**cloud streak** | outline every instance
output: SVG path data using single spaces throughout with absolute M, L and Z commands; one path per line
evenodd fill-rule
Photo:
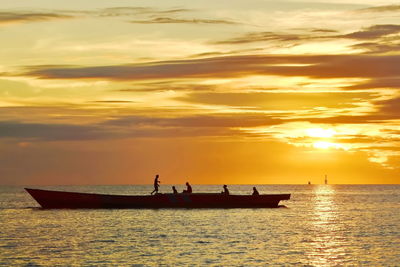
M 183 13 L 193 11 L 190 9 L 182 8 L 160 9 L 155 8 L 151 7 L 137 7 L 127 6 L 125 7 L 116 7 L 106 8 L 96 11 L 87 11 L 87 13 L 92 14 L 96 14 L 100 16 L 110 17 L 125 16 L 145 15 L 152 16 L 168 15 L 172 14 Z
M 106 138 L 107 134 L 106 134 L 104 129 L 100 129 L 96 126 L 64 124 L 56 124 L 34 123 L 27 123 L 15 121 L 0 121 L 0 138 L 12 138 L 34 140 L 56 141 L 69 140 L 89 140 L 102 138 Z
M 355 12 L 366 13 L 374 13 L 391 12 L 395 12 L 400 11 L 400 5 L 393 4 L 393 5 L 376 6 L 367 8 L 359 9 Z
M 292 92 L 288 93 L 272 92 L 254 92 L 232 93 L 202 92 L 194 92 L 183 97 L 179 97 L 178 100 L 196 103 L 233 106 L 245 106 L 262 108 L 264 110 L 280 110 L 284 111 L 293 110 L 301 110 L 317 108 L 338 108 L 336 109 L 356 107 L 358 99 L 364 99 L 365 100 L 374 98 L 373 94 L 368 93 L 350 92 L 334 92 L 312 93 L 300 93 Z
M 365 40 L 378 39 L 390 35 L 400 33 L 400 25 L 392 24 L 384 24 L 382 25 L 375 25 L 361 29 L 361 30 L 346 34 L 331 34 L 336 31 L 329 29 L 315 29 L 310 32 L 300 33 L 290 33 L 268 32 L 257 32 L 247 33 L 243 35 L 229 39 L 215 42 L 212 43 L 217 44 L 245 44 L 259 42 L 271 42 L 299 44 L 308 41 L 325 40 L 344 39 Z
M 162 61 L 141 64 L 86 67 L 31 66 L 23 75 L 45 79 L 102 79 L 127 81 L 161 79 L 206 78 L 239 77 L 254 75 L 302 76 L 316 78 L 368 78 L 372 79 L 396 77 L 400 77 L 400 55 L 386 55 L 382 56 L 364 55 L 311 55 L 307 56 L 289 55 L 249 55 L 245 56 L 232 56 L 187 60 Z
M 181 18 L 161 17 L 156 17 L 158 18 L 153 18 L 142 20 L 133 20 L 129 21 L 130 23 L 143 24 L 219 24 L 234 25 L 239 23 L 232 21 L 228 20 L 212 19 L 187 19 Z
M 112 7 L 96 10 L 59 10 L 43 12 L 6 11 L 0 12 L 0 25 L 5 24 L 25 23 L 55 20 L 62 19 L 67 19 L 80 18 L 88 16 L 97 17 L 132 17 L 143 18 L 136 20 L 132 20 L 131 23 L 151 24 L 152 23 L 180 23 L 203 24 L 236 24 L 235 22 L 227 20 L 209 19 L 186 19 L 170 17 L 171 16 L 192 11 L 191 9 L 180 8 L 160 9 L 149 7 Z
M 63 19 L 70 19 L 75 17 L 71 15 L 70 15 L 55 13 L 25 12 L 0 12 L 0 25 L 5 24 L 24 23 L 45 21 Z
M 252 33 L 248 33 L 241 36 L 226 40 L 214 42 L 214 44 L 244 44 L 256 42 L 296 42 L 314 39 L 321 38 L 314 35 L 305 34 L 289 33 L 264 32 L 254 32 Z
M 376 25 L 368 27 L 359 31 L 348 34 L 343 35 L 338 37 L 355 39 L 360 40 L 376 39 L 379 38 L 394 34 L 396 34 L 400 32 L 400 25 L 388 24 L 384 25 Z
M 178 117 L 173 118 L 167 117 L 156 117 L 134 116 L 127 116 L 110 120 L 103 123 L 102 125 L 113 126 L 139 126 L 143 127 L 147 126 L 158 127 L 173 127 L 206 128 L 224 128 L 247 127 L 251 127 L 273 125 L 281 124 L 284 121 L 275 117 L 263 114 L 239 114 L 235 116 L 231 114 L 227 113 L 228 114 L 198 115 Z
M 396 43 L 389 42 L 383 43 L 385 42 L 362 42 L 364 43 L 360 43 L 350 46 L 353 48 L 358 49 L 362 49 L 366 51 L 366 53 L 376 53 L 374 54 L 381 53 L 396 52 L 400 50 L 400 42 Z
M 41 123 L 29 123 L 18 121 L 0 121 L 0 138 L 16 139 L 20 141 L 75 141 L 138 138 L 195 137 L 215 137 L 222 136 L 226 137 L 241 136 L 249 136 L 235 127 L 250 127 L 281 124 L 282 121 L 269 116 L 251 115 L 251 114 L 235 116 L 228 114 L 215 114 L 213 115 L 198 115 L 170 118 L 171 117 L 125 116 L 116 118 L 97 123 L 81 125 L 73 124 Z
M 219 19 L 191 18 L 184 18 L 177 16 L 177 15 L 194 11 L 195 10 L 183 8 L 159 9 L 148 7 L 114 7 L 112 8 L 107 8 L 97 11 L 92 12 L 88 12 L 88 14 L 94 14 L 99 16 L 110 17 L 127 17 L 129 16 L 140 17 L 140 19 L 130 20 L 129 23 L 140 24 L 217 24 L 234 25 L 239 23 L 231 20 Z

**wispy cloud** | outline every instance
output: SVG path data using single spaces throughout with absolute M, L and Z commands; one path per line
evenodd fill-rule
M 400 51 L 400 42 L 393 42 L 395 43 L 388 41 L 390 42 L 364 42 L 355 44 L 351 46 L 352 48 L 365 50 L 367 54 L 368 53 L 380 53 L 395 52 Z
M 230 25 L 239 24 L 236 22 L 228 20 L 214 19 L 186 19 L 182 18 L 162 17 L 155 17 L 157 18 L 153 18 L 142 20 L 133 20 L 129 21 L 132 23 L 145 24 L 225 24 Z
M 343 39 L 366 40 L 377 39 L 391 35 L 400 33 L 400 25 L 394 24 L 384 24 L 382 25 L 374 25 L 361 29 L 361 30 L 345 34 L 337 34 L 336 30 L 328 29 L 313 29 L 299 33 L 300 32 L 290 32 L 286 33 L 276 32 L 253 32 L 244 34 L 240 36 L 224 40 L 213 42 L 215 44 L 245 44 L 259 42 L 267 42 L 288 43 L 294 45 L 301 44 L 310 41 Z
M 167 8 L 163 9 L 154 7 L 136 6 L 126 6 L 124 7 L 113 7 L 97 9 L 87 10 L 80 10 L 78 9 L 74 10 L 70 10 L 64 9 L 52 11 L 52 12 L 62 14 L 66 14 L 73 15 L 79 17 L 85 16 L 102 17 L 148 17 L 157 16 L 174 15 L 193 11 L 192 9 L 178 8 Z
M 131 20 L 128 22 L 139 24 L 227 24 L 227 25 L 239 23 L 231 20 L 209 18 L 211 19 L 199 18 L 190 18 L 178 16 L 184 13 L 189 13 L 195 11 L 191 9 L 181 8 L 160 9 L 148 7 L 114 7 L 112 8 L 107 8 L 96 11 L 88 12 L 90 14 L 94 14 L 99 16 L 116 17 L 127 17 L 132 16 L 137 17 L 140 19 Z
M 261 108 L 264 110 L 279 110 L 283 111 L 296 110 L 304 110 L 318 108 L 333 108 L 338 109 L 356 107 L 358 98 L 366 100 L 375 98 L 373 94 L 364 92 L 325 92 L 319 93 L 273 92 L 254 92 L 232 93 L 202 92 L 194 92 L 183 97 L 179 97 L 178 99 L 183 101 L 206 104 L 234 106 L 245 106 Z
M 215 87 L 211 85 L 207 85 L 192 83 L 178 83 L 176 84 L 170 81 L 166 81 L 166 82 L 161 81 L 159 82 L 139 83 L 129 88 L 119 89 L 115 91 L 122 92 L 150 92 L 173 91 L 211 91 L 215 89 Z
M 193 11 L 189 9 L 181 8 L 160 9 L 151 7 L 134 7 L 114 7 L 95 10 L 60 10 L 38 11 L 0 11 L 0 24 L 24 23 L 45 21 L 61 19 L 65 19 L 80 18 L 89 16 L 98 17 L 130 17 L 143 18 L 143 24 L 146 21 L 154 20 L 154 23 L 169 23 L 164 21 L 170 19 L 171 21 L 175 18 L 163 18 L 158 16 L 170 16 Z M 194 23 L 207 23 L 207 20 L 199 19 L 193 19 Z M 219 23 L 216 19 L 214 23 Z M 209 23 L 212 23 L 213 20 L 211 19 Z M 226 24 L 230 23 L 226 20 Z M 159 20 L 162 22 L 155 22 Z M 220 23 L 224 22 L 222 19 Z
M 400 40 L 399 36 L 400 30 L 400 25 L 387 24 L 385 25 L 376 25 L 365 28 L 359 31 L 344 35 L 341 37 L 357 40 L 363 41 L 364 42 L 354 44 L 350 47 L 357 49 L 361 49 L 366 51 L 366 53 L 382 53 L 395 52 L 399 51 L 400 45 Z
M 359 31 L 348 34 L 343 35 L 338 37 L 348 38 L 361 40 L 370 39 L 375 39 L 390 35 L 399 33 L 400 31 L 400 25 L 387 24 L 385 25 L 376 25 L 365 28 Z
M 321 38 L 323 37 L 312 34 L 314 35 L 308 34 L 288 33 L 266 32 L 255 32 L 251 33 L 248 33 L 241 36 L 235 37 L 230 39 L 218 41 L 212 43 L 219 44 L 243 44 L 257 42 L 273 41 L 276 42 L 292 42 L 290 43 L 296 42 L 314 39 Z M 327 30 L 322 33 L 331 33 L 331 32 Z M 318 33 L 321 33 L 319 30 Z
M 148 15 L 155 16 L 171 14 L 183 13 L 192 11 L 191 9 L 181 8 L 160 9 L 152 7 L 143 7 L 127 6 L 125 7 L 116 7 L 106 8 L 95 11 L 88 11 L 88 13 L 97 14 L 101 16 L 111 16 L 109 17 L 118 16 L 122 16 L 143 15 Z
M 393 4 L 393 5 L 376 6 L 367 8 L 360 9 L 356 10 L 358 12 L 367 13 L 371 13 L 388 12 L 395 12 L 400 11 L 400 5 Z
M 337 30 L 329 29 L 318 28 L 316 29 L 311 29 L 310 32 L 319 33 L 335 33 L 339 32 Z
M 43 12 L 45 13 L 37 12 L 6 12 L 2 11 L 4 12 L 0 12 L 0 25 L 3 24 L 25 23 L 34 22 L 47 21 L 51 20 L 64 19 L 69 19 L 74 18 L 74 16 L 60 13 Z

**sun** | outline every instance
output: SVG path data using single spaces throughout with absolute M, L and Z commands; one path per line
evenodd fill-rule
M 306 133 L 309 137 L 313 139 L 312 145 L 314 148 L 326 150 L 329 149 L 342 149 L 346 150 L 349 149 L 341 144 L 332 142 L 332 137 L 334 137 L 337 133 L 336 131 L 332 129 L 315 128 L 311 128 L 306 130 Z

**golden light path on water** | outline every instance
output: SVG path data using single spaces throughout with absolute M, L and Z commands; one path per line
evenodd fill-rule
M 344 243 L 343 228 L 341 223 L 337 205 L 335 198 L 335 188 L 330 185 L 316 185 L 314 188 L 314 194 L 313 208 L 314 216 L 311 221 L 312 228 L 310 233 L 313 237 L 312 246 L 309 256 L 310 264 L 318 266 L 328 266 L 340 262 L 340 258 L 344 257 L 345 253 L 343 245 Z

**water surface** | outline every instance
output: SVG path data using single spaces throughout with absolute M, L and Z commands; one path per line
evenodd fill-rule
M 400 260 L 400 185 L 265 185 L 257 187 L 260 193 L 292 193 L 292 200 L 280 202 L 287 207 L 272 209 L 189 209 L 59 210 L 42 210 L 30 196 L 20 187 L 0 187 L 0 265 L 9 266 L 19 265 L 24 266 L 81 266 L 136 265 L 140 266 L 169 265 L 288 265 L 333 266 L 345 265 L 396 266 Z M 93 192 L 115 194 L 147 194 L 153 190 L 150 186 L 54 186 L 41 188 L 83 192 Z M 229 186 L 231 193 L 250 194 L 253 185 Z M 221 192 L 221 186 L 194 186 L 194 191 Z M 161 191 L 169 191 L 170 187 L 163 185 Z

